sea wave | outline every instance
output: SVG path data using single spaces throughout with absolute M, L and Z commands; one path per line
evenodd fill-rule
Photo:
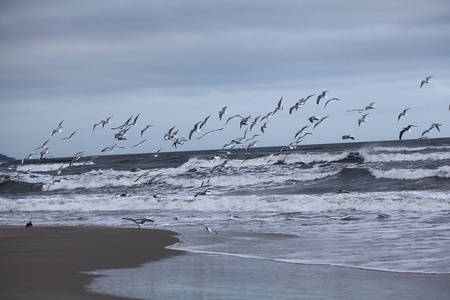
M 377 178 L 401 179 L 405 180 L 426 178 L 431 177 L 446 178 L 450 178 L 450 166 L 445 165 L 440 167 L 436 169 L 410 169 L 412 168 L 405 169 L 401 169 L 381 170 L 371 169 L 370 172 Z
M 407 153 L 409 154 L 401 153 L 376 153 L 372 152 L 360 151 L 360 154 L 363 158 L 365 163 L 380 162 L 392 162 L 415 161 L 428 161 L 449 160 L 450 158 L 450 152 L 444 152 L 422 153 Z
M 356 193 L 342 194 L 330 193 L 319 195 L 274 195 L 258 196 L 254 195 L 244 196 L 215 195 L 213 190 L 211 196 L 185 197 L 180 195 L 155 197 L 149 194 L 143 195 L 71 195 L 65 196 L 51 195 L 35 197 L 24 197 L 17 199 L 0 198 L 0 211 L 32 211 L 36 210 L 51 211 L 104 211 L 127 210 L 165 210 L 242 212 L 272 212 L 283 213 L 304 211 L 305 212 L 320 212 L 332 210 L 358 210 L 388 213 L 390 211 L 450 211 L 450 192 L 405 191 L 401 192 L 390 192 Z

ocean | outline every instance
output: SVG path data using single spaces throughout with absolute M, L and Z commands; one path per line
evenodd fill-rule
M 179 233 L 180 242 L 170 248 L 188 251 L 190 255 L 219 256 L 223 260 L 232 258 L 247 261 L 258 261 L 262 264 L 279 264 L 280 270 L 297 266 L 331 266 L 373 271 L 432 274 L 450 274 L 450 138 L 427 141 L 410 140 L 312 145 L 303 145 L 291 150 L 280 147 L 160 153 L 156 154 L 112 155 L 93 157 L 83 157 L 69 165 L 70 158 L 2 162 L 0 166 L 0 226 L 24 226 L 29 219 L 37 226 L 92 226 L 136 227 L 132 221 L 121 219 L 125 217 L 139 218 L 148 217 L 155 221 L 143 224 L 141 229 L 156 228 L 172 230 Z M 102 277 L 90 289 L 109 290 L 114 286 L 122 295 L 132 297 L 118 280 L 114 281 L 114 274 L 121 278 L 133 276 L 110 271 L 109 276 Z M 154 263 L 142 268 L 153 268 Z

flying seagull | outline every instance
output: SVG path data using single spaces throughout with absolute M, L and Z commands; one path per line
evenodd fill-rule
M 408 109 L 404 109 L 398 116 L 398 122 L 402 116 L 406 116 L 407 115 L 406 112 L 412 108 L 406 108 Z
M 147 139 L 148 138 L 145 139 L 137 144 L 136 144 L 130 147 L 132 148 L 136 147 L 140 147 Z
M 219 112 L 219 120 L 221 120 L 223 115 L 227 113 L 226 112 L 227 106 L 223 107 Z
M 330 116 L 327 116 L 323 117 L 319 120 L 318 121 L 314 126 L 313 129 L 323 122 L 325 119 L 329 117 Z
M 429 83 L 429 79 L 430 79 L 434 76 L 429 76 L 427 77 L 425 78 L 427 79 L 422 80 L 420 86 L 421 89 L 423 85 L 423 84 L 428 83 Z
M 362 122 L 367 122 L 366 118 L 368 114 L 369 113 L 365 114 L 359 119 L 358 120 L 358 125 L 359 127 Z
M 324 91 L 317 97 L 316 104 L 317 102 L 317 106 L 322 98 L 327 98 L 326 95 L 326 93 L 329 91 Z
M 205 225 L 206 232 L 209 233 L 216 233 L 214 234 L 218 235 L 218 232 L 217 231 L 213 230 L 207 226 Z
M 140 230 L 141 225 L 142 225 L 146 222 L 154 222 L 154 221 L 150 219 L 145 217 L 146 218 L 141 218 L 137 219 L 125 217 L 123 218 L 122 219 L 131 221 L 135 223 Z
M 403 135 L 406 131 L 410 131 L 411 127 L 416 127 L 416 125 L 409 125 L 405 127 L 400 131 L 399 138 L 399 140 L 401 140 Z
M 143 133 L 148 131 L 150 127 L 155 126 L 151 124 L 150 124 L 148 125 L 141 130 L 141 138 L 143 134 Z
M 207 132 L 201 136 L 197 138 L 197 140 L 201 139 L 201 138 L 210 134 L 214 132 L 223 130 L 225 128 L 219 128 L 217 129 L 212 130 L 208 132 Z
M 340 101 L 340 99 L 338 98 L 332 98 L 328 100 L 327 101 L 324 106 L 325 108 L 329 102 L 332 101 Z
M 342 139 L 350 139 L 354 140 L 355 139 L 354 136 L 350 135 L 344 135 L 343 134 Z
M 62 127 L 62 125 L 64 121 L 65 120 L 61 121 L 56 129 L 55 129 L 51 132 L 51 136 L 52 136 L 56 133 L 62 132 L 63 125 Z

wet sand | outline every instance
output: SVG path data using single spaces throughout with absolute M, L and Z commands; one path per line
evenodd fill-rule
M 177 242 L 176 233 L 168 231 L 131 228 L 81 227 L 31 227 L 29 228 L 0 228 L 0 299 L 123 299 L 117 297 L 107 296 L 86 292 L 85 287 L 95 276 L 82 273 L 101 269 L 113 269 L 137 267 L 144 263 L 158 260 L 183 253 L 164 248 Z

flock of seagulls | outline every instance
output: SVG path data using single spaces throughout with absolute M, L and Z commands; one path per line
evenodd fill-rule
M 218 128 L 212 129 L 201 135 L 198 134 L 208 123 L 212 115 L 209 115 L 194 124 L 186 137 L 179 137 L 179 129 L 175 126 L 171 127 L 161 139 L 170 141 L 173 148 L 177 148 L 194 139 L 199 140 L 207 136 L 224 130 L 225 126 L 232 126 L 233 120 L 238 119 L 239 129 L 246 128 L 245 132 L 243 136 L 234 138 L 223 145 L 222 150 L 229 148 L 239 148 L 247 150 L 250 148 L 255 147 L 260 140 L 255 139 L 265 134 L 269 129 L 270 123 L 269 119 L 278 112 L 283 110 L 283 97 L 281 97 L 274 109 L 265 114 L 256 116 L 236 114 L 226 119 L 224 126 Z M 126 148 L 121 145 L 121 141 L 127 140 L 127 134 L 133 127 L 137 126 L 140 114 L 136 116 L 130 116 L 123 124 L 110 128 L 116 131 L 113 138 L 118 142 L 105 147 L 100 151 L 112 153 L 115 149 Z M 315 129 L 320 125 L 325 122 L 329 115 L 321 117 L 313 116 L 309 116 L 308 119 L 311 124 L 303 127 L 295 132 L 294 139 L 289 145 L 282 148 L 282 151 L 290 149 L 295 149 L 298 144 L 304 140 L 307 136 L 312 134 L 312 131 L 306 132 L 307 129 Z M 347 110 L 347 112 L 353 112 L 364 113 L 357 120 L 358 127 L 367 122 L 370 111 L 375 109 L 375 102 L 371 102 L 361 108 Z M 39 159 L 45 159 L 49 153 L 49 148 L 47 145 L 50 139 L 47 139 L 44 143 L 22 160 L 22 164 L 27 160 L 32 159 L 34 155 L 39 153 Z M 334 97 L 329 99 L 328 95 L 331 91 L 325 90 L 318 94 L 315 101 L 318 106 L 323 101 L 325 101 L 324 108 L 332 101 L 341 101 L 341 99 Z M 292 114 L 304 106 L 315 94 L 312 94 L 302 98 L 296 102 L 289 109 L 289 114 Z M 110 116 L 93 124 L 92 132 L 99 128 L 103 129 L 110 123 L 114 116 Z M 64 119 L 50 133 L 50 138 L 62 132 Z M 399 140 L 401 140 L 406 132 L 408 132 L 417 125 L 410 124 L 401 129 L 399 135 Z M 424 135 L 434 129 L 440 130 L 438 126 L 433 125 L 441 123 L 433 123 L 430 127 L 423 132 L 419 139 L 429 139 Z M 150 124 L 146 124 L 140 131 L 140 138 L 156 125 Z M 227 112 L 228 106 L 224 106 L 218 112 L 218 118 L 221 122 L 224 116 Z M 410 106 L 398 114 L 397 121 L 404 119 L 411 108 Z M 429 83 L 433 76 L 429 76 L 420 82 L 420 88 Z M 148 139 L 147 137 L 130 147 L 132 148 L 141 147 Z M 80 159 L 84 152 L 77 152 L 72 159 L 70 165 L 76 160 Z M 341 136 L 343 140 L 355 140 L 354 136 L 350 134 L 345 134 Z M 77 132 L 77 129 L 68 136 L 60 139 L 71 141 Z M 250 138 L 250 132 L 257 130 L 259 131 Z

